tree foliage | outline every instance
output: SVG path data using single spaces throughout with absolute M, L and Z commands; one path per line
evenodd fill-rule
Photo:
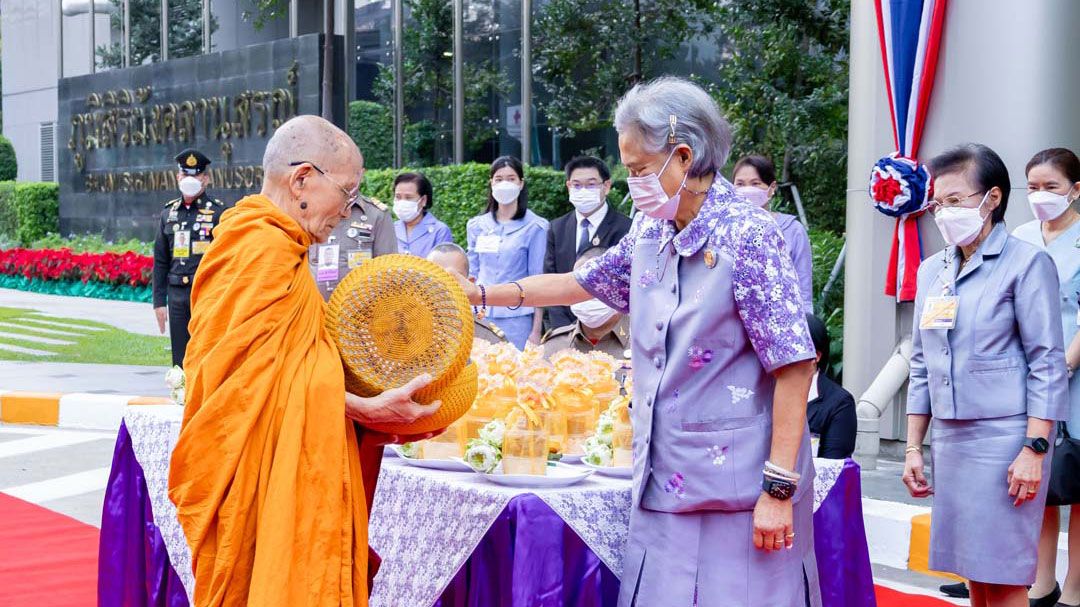
M 756 152 L 772 158 L 778 167 L 778 179 L 797 184 L 812 227 L 843 232 L 846 185 L 848 78 L 849 0 L 772 0 L 766 3 L 755 0 L 728 0 L 717 9 L 724 32 L 726 59 L 712 90 L 735 131 L 733 156 Z
M 161 61 L 161 0 L 129 0 L 130 20 L 130 66 Z M 171 59 L 199 55 L 203 51 L 202 0 L 170 0 L 168 5 L 169 27 L 168 52 Z M 98 68 L 119 68 L 123 66 L 124 49 L 121 39 L 106 45 L 99 45 L 96 52 Z M 111 0 L 115 8 L 110 17 L 111 28 L 115 31 L 123 31 L 123 0 Z M 216 19 L 211 18 L 211 31 L 217 29 Z
M 451 130 L 454 87 L 453 74 L 453 3 L 446 0 L 404 0 L 411 18 L 403 33 L 403 55 L 402 59 L 405 107 L 430 106 L 430 114 L 414 119 L 406 127 L 406 162 L 414 164 L 434 161 L 440 140 L 450 145 L 451 137 L 438 138 Z M 497 134 L 485 119 L 489 116 L 491 96 L 505 97 L 510 91 L 509 81 L 489 60 L 464 62 L 463 70 L 465 105 L 465 147 L 467 152 L 474 151 Z M 374 87 L 377 99 L 389 108 L 394 105 L 394 78 L 392 65 L 382 65 Z M 490 16 L 480 13 L 479 29 L 494 29 Z
M 534 26 L 533 73 L 539 89 L 546 94 L 540 106 L 553 128 L 566 135 L 610 126 L 612 109 L 620 96 L 636 83 L 660 75 L 658 71 L 663 61 L 673 58 L 684 42 L 713 30 L 715 7 L 713 0 L 549 0 L 536 14 Z

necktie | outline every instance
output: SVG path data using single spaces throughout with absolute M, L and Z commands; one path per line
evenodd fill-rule
M 586 250 L 590 247 L 590 239 L 589 230 L 591 226 L 590 222 L 588 218 L 583 218 L 583 219 L 580 225 L 580 232 L 579 241 L 577 249 L 577 255 L 581 255 Z

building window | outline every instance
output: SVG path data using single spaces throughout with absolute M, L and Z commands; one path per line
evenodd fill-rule
M 52 182 L 56 181 L 55 172 L 56 167 L 55 162 L 55 122 L 45 122 L 40 124 L 40 169 L 41 181 L 48 182 Z

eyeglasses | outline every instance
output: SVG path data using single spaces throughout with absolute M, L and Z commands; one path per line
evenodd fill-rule
M 329 177 L 322 169 L 312 162 L 300 160 L 289 163 L 290 168 L 304 164 L 308 164 L 319 174 L 335 185 L 345 196 L 345 203 L 343 206 L 343 212 L 353 205 L 357 200 L 359 196 L 359 189 L 360 185 L 359 182 L 354 190 L 348 190 Z M 362 182 L 363 173 L 361 173 L 361 180 Z
M 597 181 L 582 182 L 572 181 L 569 185 L 570 188 L 575 190 L 588 189 L 596 189 L 600 188 L 604 183 Z
M 929 213 L 934 214 L 941 209 L 948 208 L 959 207 L 965 201 L 975 196 L 985 194 L 985 191 L 980 191 L 964 196 L 957 196 L 955 195 L 947 197 L 943 200 L 933 199 L 928 207 Z

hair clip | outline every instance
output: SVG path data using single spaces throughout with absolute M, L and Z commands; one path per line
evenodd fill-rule
M 669 122 L 670 130 L 668 139 L 668 143 L 672 145 L 676 144 L 676 129 L 677 119 L 674 114 L 669 114 Z

